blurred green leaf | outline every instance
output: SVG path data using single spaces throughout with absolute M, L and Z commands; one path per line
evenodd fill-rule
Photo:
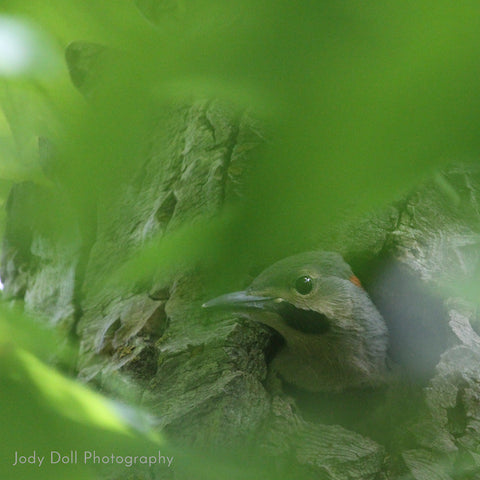
M 92 478 L 93 472 L 85 463 L 62 465 L 50 464 L 50 451 L 61 451 L 63 455 L 69 455 L 71 450 L 80 452 L 96 450 L 106 455 L 132 455 L 147 455 L 157 452 L 161 441 L 159 435 L 149 428 L 145 428 L 147 422 L 142 419 L 142 414 L 129 407 L 119 405 L 56 372 L 27 351 L 5 340 L 5 329 L 2 321 L 0 327 L 0 388 L 2 392 L 0 399 L 0 414 L 3 431 L 8 442 L 0 442 L 0 473 L 3 478 L 62 478 Z M 19 455 L 31 456 L 34 451 L 47 458 L 40 470 L 38 465 L 13 465 L 16 451 Z

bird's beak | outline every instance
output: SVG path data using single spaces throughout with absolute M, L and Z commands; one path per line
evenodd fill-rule
M 202 305 L 203 308 L 220 308 L 233 309 L 237 308 L 244 309 L 270 309 L 276 299 L 272 297 L 267 297 L 249 294 L 247 291 L 240 291 L 223 295 L 215 298 L 207 302 Z

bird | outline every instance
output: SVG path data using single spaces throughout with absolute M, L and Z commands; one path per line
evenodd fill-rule
M 387 325 L 360 282 L 342 256 L 336 252 L 310 251 L 284 258 L 262 271 L 245 290 L 222 295 L 206 302 L 201 306 L 211 309 L 226 309 L 268 326 L 283 337 L 283 345 L 272 360 L 271 367 L 284 381 L 293 386 L 311 392 L 339 393 L 356 389 L 372 389 L 385 385 L 389 376 L 388 347 L 389 342 Z

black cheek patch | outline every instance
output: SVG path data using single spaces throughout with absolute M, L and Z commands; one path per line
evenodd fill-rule
M 299 309 L 287 302 L 280 302 L 275 309 L 278 314 L 281 315 L 287 325 L 294 329 L 307 334 L 326 334 L 330 329 L 330 320 L 324 315 L 315 311 Z

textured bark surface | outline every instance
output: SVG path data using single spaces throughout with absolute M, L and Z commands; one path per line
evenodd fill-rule
M 105 202 L 98 201 L 94 226 L 86 232 L 74 224 L 65 235 L 44 218 L 50 201 L 71 208 L 68 196 L 59 185 L 46 188 L 27 183 L 16 185 L 9 198 L 7 227 L 3 245 L 2 274 L 6 297 L 24 299 L 27 309 L 44 315 L 51 324 L 75 333 L 79 341 L 78 376 L 108 391 L 116 378 L 143 405 L 148 406 L 171 437 L 195 445 L 245 446 L 245 441 L 272 458 L 288 457 L 293 474 L 305 474 L 305 478 L 348 479 L 406 478 L 423 479 L 480 478 L 480 339 L 475 330 L 478 326 L 475 307 L 462 298 L 451 298 L 450 288 L 454 282 L 467 282 L 478 270 L 480 173 L 472 167 L 456 166 L 426 182 L 402 201 L 338 234 L 342 252 L 359 273 L 393 333 L 392 357 L 415 378 L 421 378 L 418 389 L 424 410 L 407 425 L 415 438 L 392 453 L 387 447 L 340 425 L 328 425 L 304 420 L 294 401 L 283 393 L 281 384 L 267 375 L 267 357 L 275 342 L 269 329 L 226 315 L 209 316 L 199 307 L 205 299 L 203 271 L 187 262 L 179 274 L 159 275 L 160 281 L 112 286 L 102 281 L 123 259 L 153 237 L 159 238 L 201 215 L 216 215 L 225 203 L 237 196 L 252 153 L 263 141 L 259 126 L 247 112 L 238 112 L 217 101 L 204 101 L 172 106 L 159 114 L 140 157 L 135 175 Z M 95 84 L 89 73 L 104 53 L 96 46 L 73 44 L 67 54 L 75 84 L 88 95 Z M 453 476 L 456 468 L 463 476 Z
M 377 265 L 371 272 L 368 286 L 373 299 L 389 325 L 392 342 L 392 356 L 427 384 L 422 390 L 423 410 L 416 422 L 408 427 L 415 437 L 415 447 L 401 452 L 403 466 L 413 479 L 480 478 L 479 447 L 480 394 L 479 359 L 479 319 L 476 305 L 462 297 L 462 293 L 476 299 L 476 292 L 468 289 L 477 281 L 479 272 L 480 220 L 478 199 L 480 183 L 480 172 L 477 166 L 459 164 L 447 168 L 419 186 L 403 201 L 392 207 L 378 218 L 369 219 L 366 226 L 359 226 L 361 242 L 353 246 L 347 244 L 345 254 L 353 259 L 362 257 Z

